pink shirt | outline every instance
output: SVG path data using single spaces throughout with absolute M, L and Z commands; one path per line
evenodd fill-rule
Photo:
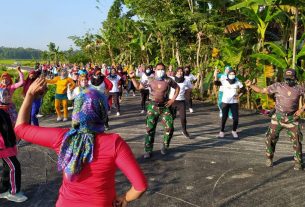
M 127 143 L 117 134 L 112 133 L 112 134 L 101 133 L 96 136 L 94 148 L 94 161 L 85 165 L 79 175 L 75 176 L 74 181 L 70 181 L 63 176 L 63 180 L 62 185 L 59 191 L 59 197 L 56 204 L 57 207 L 111 207 L 116 195 L 115 188 L 115 173 L 117 167 L 125 174 L 136 190 L 141 191 L 145 190 L 147 186 L 146 180 L 133 155 Z M 58 154 L 64 134 L 70 129 L 56 128 L 50 128 L 34 126 L 27 124 L 22 124 L 15 127 L 16 135 L 29 142 L 53 149 Z

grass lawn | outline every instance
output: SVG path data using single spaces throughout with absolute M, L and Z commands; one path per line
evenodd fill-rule
M 21 66 L 25 66 L 34 67 L 36 62 L 39 62 L 39 60 L 29 59 L 31 60 L 25 60 L 9 59 L 0 59 L 0 66 L 3 65 L 3 66 L 8 65 L 12 65 L 21 64 Z

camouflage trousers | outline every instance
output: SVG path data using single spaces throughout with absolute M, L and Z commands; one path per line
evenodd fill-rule
M 159 118 L 164 128 L 163 142 L 167 148 L 168 146 L 169 148 L 170 141 L 173 135 L 174 128 L 173 121 L 173 117 L 171 112 L 169 108 L 164 106 L 165 107 L 159 107 L 152 103 L 149 103 L 147 107 L 146 125 L 145 146 L 144 148 L 145 152 L 152 152 L 153 148 L 154 141 L 156 128 Z
M 303 138 L 301 131 L 301 128 L 298 120 L 295 120 L 293 115 L 291 116 L 286 116 L 276 113 L 272 116 L 271 121 L 271 123 L 267 131 L 265 145 L 266 143 L 266 156 L 271 159 L 273 158 L 275 150 L 276 144 L 279 138 L 279 135 L 282 129 L 286 129 L 287 130 L 287 134 L 289 137 L 293 145 L 294 154 L 294 158 L 295 162 L 300 163 L 302 163 L 302 146 L 301 142 Z

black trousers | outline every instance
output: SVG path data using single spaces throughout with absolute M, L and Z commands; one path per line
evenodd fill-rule
M 119 97 L 119 92 L 113 92 L 109 93 L 109 95 L 108 99 L 111 99 L 113 96 L 113 99 L 117 112 L 120 112 L 120 108 Z
M 183 100 L 175 100 L 172 106 L 173 113 L 173 117 L 176 118 L 177 112 L 178 111 L 179 113 L 181 124 L 183 132 L 186 132 L 186 122 L 187 124 L 186 117 L 186 110 L 185 101 Z
M 187 104 L 189 108 L 193 108 L 192 101 L 192 96 L 191 98 L 192 91 L 190 90 L 186 90 L 185 93 L 185 100 L 186 106 Z
M 3 158 L 2 157 L 3 162 L 3 166 L 2 171 L 0 167 L 0 171 L 1 176 L 0 189 L 0 193 L 3 193 L 9 190 L 11 194 L 15 194 L 19 192 L 21 187 L 21 169 L 20 164 L 16 156 L 11 156 L 13 157 Z
M 238 124 L 238 120 L 239 116 L 238 111 L 239 108 L 238 103 L 234 103 L 230 104 L 226 103 L 222 103 L 222 114 L 221 127 L 221 131 L 224 132 L 226 122 L 228 117 L 229 111 L 230 108 L 232 113 L 233 119 L 233 131 L 236 131 Z
M 149 90 L 147 89 L 142 89 L 140 90 L 141 96 L 141 109 L 146 111 L 146 101 L 148 101 L 149 97 Z

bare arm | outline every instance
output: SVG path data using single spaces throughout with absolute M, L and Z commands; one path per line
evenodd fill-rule
M 129 73 L 129 77 L 130 77 L 133 84 L 137 91 L 138 90 L 144 89 L 144 87 L 140 82 L 135 79 L 135 75 L 134 71 L 132 71 Z
M 262 88 L 255 85 L 252 85 L 251 81 L 249 80 L 248 79 L 245 83 L 247 87 L 249 87 L 253 90 L 258 93 L 267 94 L 268 94 L 268 92 L 267 88 Z
M 11 89 L 15 90 L 16 89 L 22 86 L 23 86 L 24 82 L 24 75 L 20 68 L 20 67 L 17 68 L 19 75 L 19 82 L 11 85 Z

